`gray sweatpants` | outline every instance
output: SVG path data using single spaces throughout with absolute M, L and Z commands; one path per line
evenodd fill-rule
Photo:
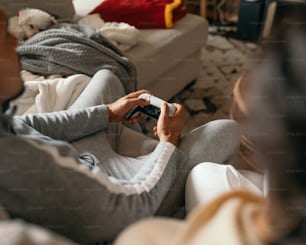
M 203 162 L 209 162 L 224 163 L 231 158 L 238 148 L 240 140 L 240 131 L 237 123 L 231 120 L 225 120 L 212 121 L 195 129 L 188 134 L 182 137 L 178 146 L 187 156 L 186 164 L 178 171 L 176 179 L 168 193 L 164 199 L 157 214 L 162 215 L 171 215 L 183 204 L 184 198 L 184 191 L 185 181 L 190 170 L 197 164 Z M 151 153 L 157 145 L 158 141 L 143 134 L 134 126 L 135 129 L 128 127 L 121 123 L 111 123 L 108 132 L 100 132 L 74 142 L 72 143 L 78 150 L 93 153 L 99 161 L 101 169 L 109 175 L 121 179 L 129 180 L 133 178 L 149 157 Z M 100 104 L 105 104 L 110 103 L 125 95 L 124 90 L 120 81 L 113 73 L 108 70 L 102 70 L 96 73 L 96 74 L 76 101 L 72 104 L 70 108 L 83 108 Z

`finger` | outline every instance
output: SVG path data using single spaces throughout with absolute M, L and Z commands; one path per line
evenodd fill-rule
M 179 111 L 183 109 L 183 106 L 180 104 L 176 103 L 171 103 L 177 108 L 175 109 Z
M 168 117 L 169 113 L 169 107 L 168 109 L 167 103 L 164 102 L 161 106 L 160 111 L 161 109 L 160 118 L 163 118 Z
M 140 120 L 148 117 L 149 116 L 143 113 L 141 111 L 137 117 L 138 121 L 140 121 Z
M 134 117 L 128 120 L 129 124 L 134 124 L 138 122 L 138 117 Z
M 131 93 L 126 96 L 128 98 L 136 98 L 140 96 L 142 94 L 147 93 L 151 94 L 152 93 L 147 90 L 143 89 L 141 90 L 139 90 Z
M 140 114 L 132 118 L 133 119 L 133 123 L 139 122 L 142 117 L 143 119 L 144 115 L 145 114 L 139 113 Z
M 140 106 L 144 106 L 149 104 L 151 102 L 145 99 L 140 98 L 136 97 L 138 98 L 129 98 L 127 102 L 128 105 L 132 107 L 137 105 Z
M 153 132 L 155 137 L 158 137 L 157 130 L 157 126 L 154 126 L 153 128 Z
M 184 109 L 183 105 L 177 103 L 173 103 L 174 107 L 175 105 L 176 110 L 175 114 L 178 115 L 183 114 L 184 113 Z

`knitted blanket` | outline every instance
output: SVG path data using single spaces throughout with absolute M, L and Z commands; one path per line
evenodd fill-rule
M 134 91 L 136 87 L 136 68 L 124 54 L 112 44 L 108 40 L 104 38 L 93 29 L 84 25 L 65 23 L 60 23 L 58 28 L 54 28 L 38 33 L 23 43 L 22 45 L 18 46 L 16 50 L 20 57 L 22 68 L 31 72 L 43 75 L 60 74 L 66 76 L 81 73 L 92 77 L 98 70 L 105 69 L 111 70 L 120 80 L 125 88 L 126 92 Z

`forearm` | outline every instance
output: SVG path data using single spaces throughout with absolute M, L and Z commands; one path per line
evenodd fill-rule
M 132 181 L 122 182 L 118 179 L 111 178 L 101 172 L 93 172 L 77 164 L 72 157 L 62 155 L 54 149 L 33 143 L 34 148 L 26 161 L 32 164 L 17 164 L 18 168 L 12 166 L 12 161 L 16 163 L 16 159 L 4 159 L 3 165 L 11 170 L 9 176 L 1 179 L 1 190 L 17 190 L 13 192 L 0 192 L 2 202 L 11 214 L 16 217 L 22 218 L 30 222 L 46 226 L 65 236 L 82 243 L 112 239 L 124 228 L 133 222 L 147 216 L 154 215 L 162 200 L 168 191 L 176 176 L 177 171 L 182 163 L 183 153 L 169 143 L 159 143 L 146 165 Z M 22 146 L 25 151 L 30 152 L 27 146 Z M 34 168 L 36 172 L 32 173 Z M 19 200 L 23 200 L 22 204 Z
M 29 114 L 18 117 L 18 118 L 31 127 L 43 134 L 52 138 L 57 139 L 68 141 L 72 141 L 93 133 L 107 128 L 108 126 L 108 112 L 106 106 L 103 105 L 99 106 L 91 107 L 83 109 L 77 109 L 48 113 L 33 114 Z

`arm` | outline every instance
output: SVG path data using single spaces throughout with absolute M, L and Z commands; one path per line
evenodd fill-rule
M 41 133 L 54 139 L 58 139 L 68 141 L 72 141 L 93 133 L 107 128 L 109 119 L 108 118 L 108 111 L 106 105 L 100 105 L 102 106 L 97 106 L 83 109 L 79 109 L 63 111 L 49 113 L 33 114 L 29 114 L 21 116 L 15 117 Z
M 76 241 L 83 243 L 113 239 L 124 228 L 133 222 L 142 218 L 154 215 L 159 207 L 162 201 L 172 186 L 178 172 L 184 165 L 186 158 L 183 152 L 178 149 L 172 143 L 164 141 L 159 143 L 137 174 L 130 180 L 121 180 L 107 175 L 100 171 L 92 172 L 84 166 L 78 164 L 69 152 L 62 149 L 66 144 L 62 146 L 60 151 L 53 147 L 40 144 L 30 141 L 22 141 L 17 144 L 20 150 L 15 148 L 8 152 L 4 146 L 13 145 L 9 140 L 1 140 L 0 145 L 0 154 L 7 157 L 2 158 L 2 168 L 7 170 L 7 174 L 0 178 L 0 193 L 1 201 L 12 216 L 22 218 L 30 222 L 46 226 Z
M 20 148 L 11 149 L 8 153 L 6 145 L 12 145 L 16 137 L 7 137 L 0 142 L 0 152 L 2 156 L 1 167 L 6 170 L 6 174 L 1 176 L 0 183 L 0 190 L 1 202 L 12 217 L 16 217 L 50 228 L 60 234 L 82 243 L 112 239 L 125 227 L 135 221 L 154 214 L 174 181 L 176 173 L 183 163 L 185 158 L 183 153 L 170 143 L 161 141 L 144 166 L 132 180 L 123 182 L 119 179 L 115 179 L 100 172 L 92 172 L 83 166 L 77 164 L 73 158 L 58 151 L 52 147 L 21 139 L 15 146 Z
M 127 95 L 110 104 L 91 107 L 83 109 L 74 109 L 63 111 L 49 113 L 33 114 L 29 114 L 17 117 L 16 118 L 43 134 L 52 138 L 71 142 L 72 141 L 88 135 L 98 131 L 106 129 L 108 126 L 109 122 L 120 122 L 125 120 L 125 114 L 136 105 L 145 105 L 149 103 L 148 101 L 138 98 L 139 95 L 148 91 L 144 90 L 140 90 Z M 130 123 L 134 123 L 138 121 L 140 117 L 129 120 Z

